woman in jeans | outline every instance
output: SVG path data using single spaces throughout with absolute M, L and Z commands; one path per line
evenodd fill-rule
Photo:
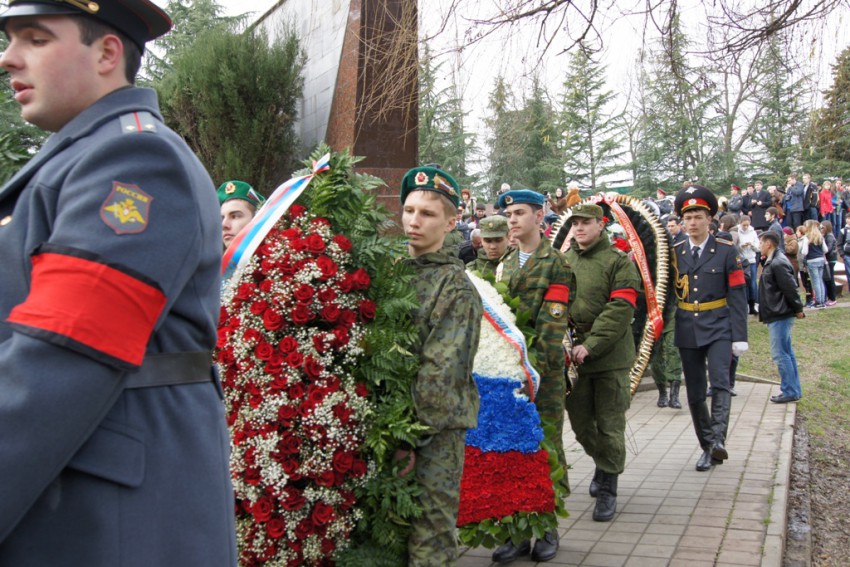
M 821 224 L 821 229 L 827 249 L 825 256 L 827 267 L 824 271 L 824 279 L 826 295 L 826 307 L 834 306 L 836 302 L 835 267 L 838 259 L 837 246 L 837 240 L 834 234 L 832 223 L 828 220 L 824 220 Z
M 747 269 L 749 273 L 747 280 L 747 296 L 749 308 L 749 314 L 756 315 L 755 305 L 758 299 L 757 284 L 758 279 L 757 275 L 758 263 L 759 240 L 755 230 L 751 226 L 751 222 L 749 216 L 743 215 L 740 219 L 740 223 L 737 230 L 738 240 L 737 245 L 742 255 L 749 263 Z
M 819 222 L 811 219 L 804 222 L 805 236 L 800 243 L 799 257 L 805 260 L 814 294 L 814 309 L 825 308 L 825 288 L 823 280 L 823 274 L 826 263 L 825 257 L 826 249 Z

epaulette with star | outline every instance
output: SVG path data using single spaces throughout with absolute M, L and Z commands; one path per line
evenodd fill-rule
M 717 238 L 716 236 L 715 240 L 719 243 L 726 244 L 724 245 L 734 246 L 734 242 L 733 241 L 722 238 Z
M 675 243 L 673 245 L 674 248 L 680 246 L 682 246 L 686 241 L 686 239 L 682 239 Z

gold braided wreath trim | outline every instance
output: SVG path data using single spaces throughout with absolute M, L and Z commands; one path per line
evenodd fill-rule
M 644 287 L 647 305 L 647 319 L 642 334 L 636 357 L 630 369 L 630 389 L 633 396 L 649 363 L 654 343 L 660 338 L 663 323 L 661 319 L 668 292 L 670 248 L 666 231 L 656 214 L 640 200 L 631 196 L 611 192 L 598 194 L 582 200 L 579 204 L 590 203 L 607 205 L 618 223 L 625 231 Z M 568 249 L 569 243 L 566 237 L 570 229 L 569 219 L 572 208 L 565 211 L 553 225 L 550 238 L 553 246 L 562 251 Z M 653 242 L 644 242 L 639 238 L 636 228 L 623 209 L 629 209 L 638 214 L 650 226 L 653 238 Z M 645 246 L 652 246 L 656 252 L 656 266 L 649 266 L 645 253 Z M 570 365 L 569 372 L 571 381 L 578 378 L 574 365 Z M 568 335 L 565 339 L 565 345 L 571 345 L 571 339 Z

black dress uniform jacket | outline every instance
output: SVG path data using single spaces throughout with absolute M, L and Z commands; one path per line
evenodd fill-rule
M 228 469 L 228 437 L 220 394 L 208 358 L 215 341 L 219 306 L 221 238 L 218 203 L 212 181 L 187 145 L 162 123 L 154 91 L 126 87 L 103 97 L 50 137 L 39 153 L 0 192 L 0 435 L 0 565 L 181 566 L 235 565 L 232 491 Z
M 745 287 L 745 279 L 735 247 L 732 242 L 709 235 L 695 264 L 688 239 L 675 243 L 673 265 L 677 284 L 674 290 L 681 302 L 704 305 L 725 299 L 727 305 L 715 308 L 700 310 L 677 309 L 675 327 L 675 345 L 680 348 L 702 348 L 718 340 L 727 340 L 733 342 L 747 342 L 746 316 L 748 312 Z

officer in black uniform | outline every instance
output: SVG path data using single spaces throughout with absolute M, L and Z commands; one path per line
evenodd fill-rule
M 678 192 L 675 202 L 676 214 L 681 215 L 688 238 L 675 244 L 672 260 L 678 304 L 675 322 L 675 344 L 679 348 L 687 390 L 689 405 L 697 437 L 703 452 L 696 465 L 698 471 L 707 471 L 715 464 L 721 464 L 728 456 L 725 445 L 731 402 L 729 371 L 733 353 L 738 356 L 747 351 L 747 307 L 744 273 L 733 242 L 709 234 L 709 224 L 719 208 L 715 195 L 704 186 L 692 185 Z M 710 414 L 706 402 L 706 366 L 713 393 Z

